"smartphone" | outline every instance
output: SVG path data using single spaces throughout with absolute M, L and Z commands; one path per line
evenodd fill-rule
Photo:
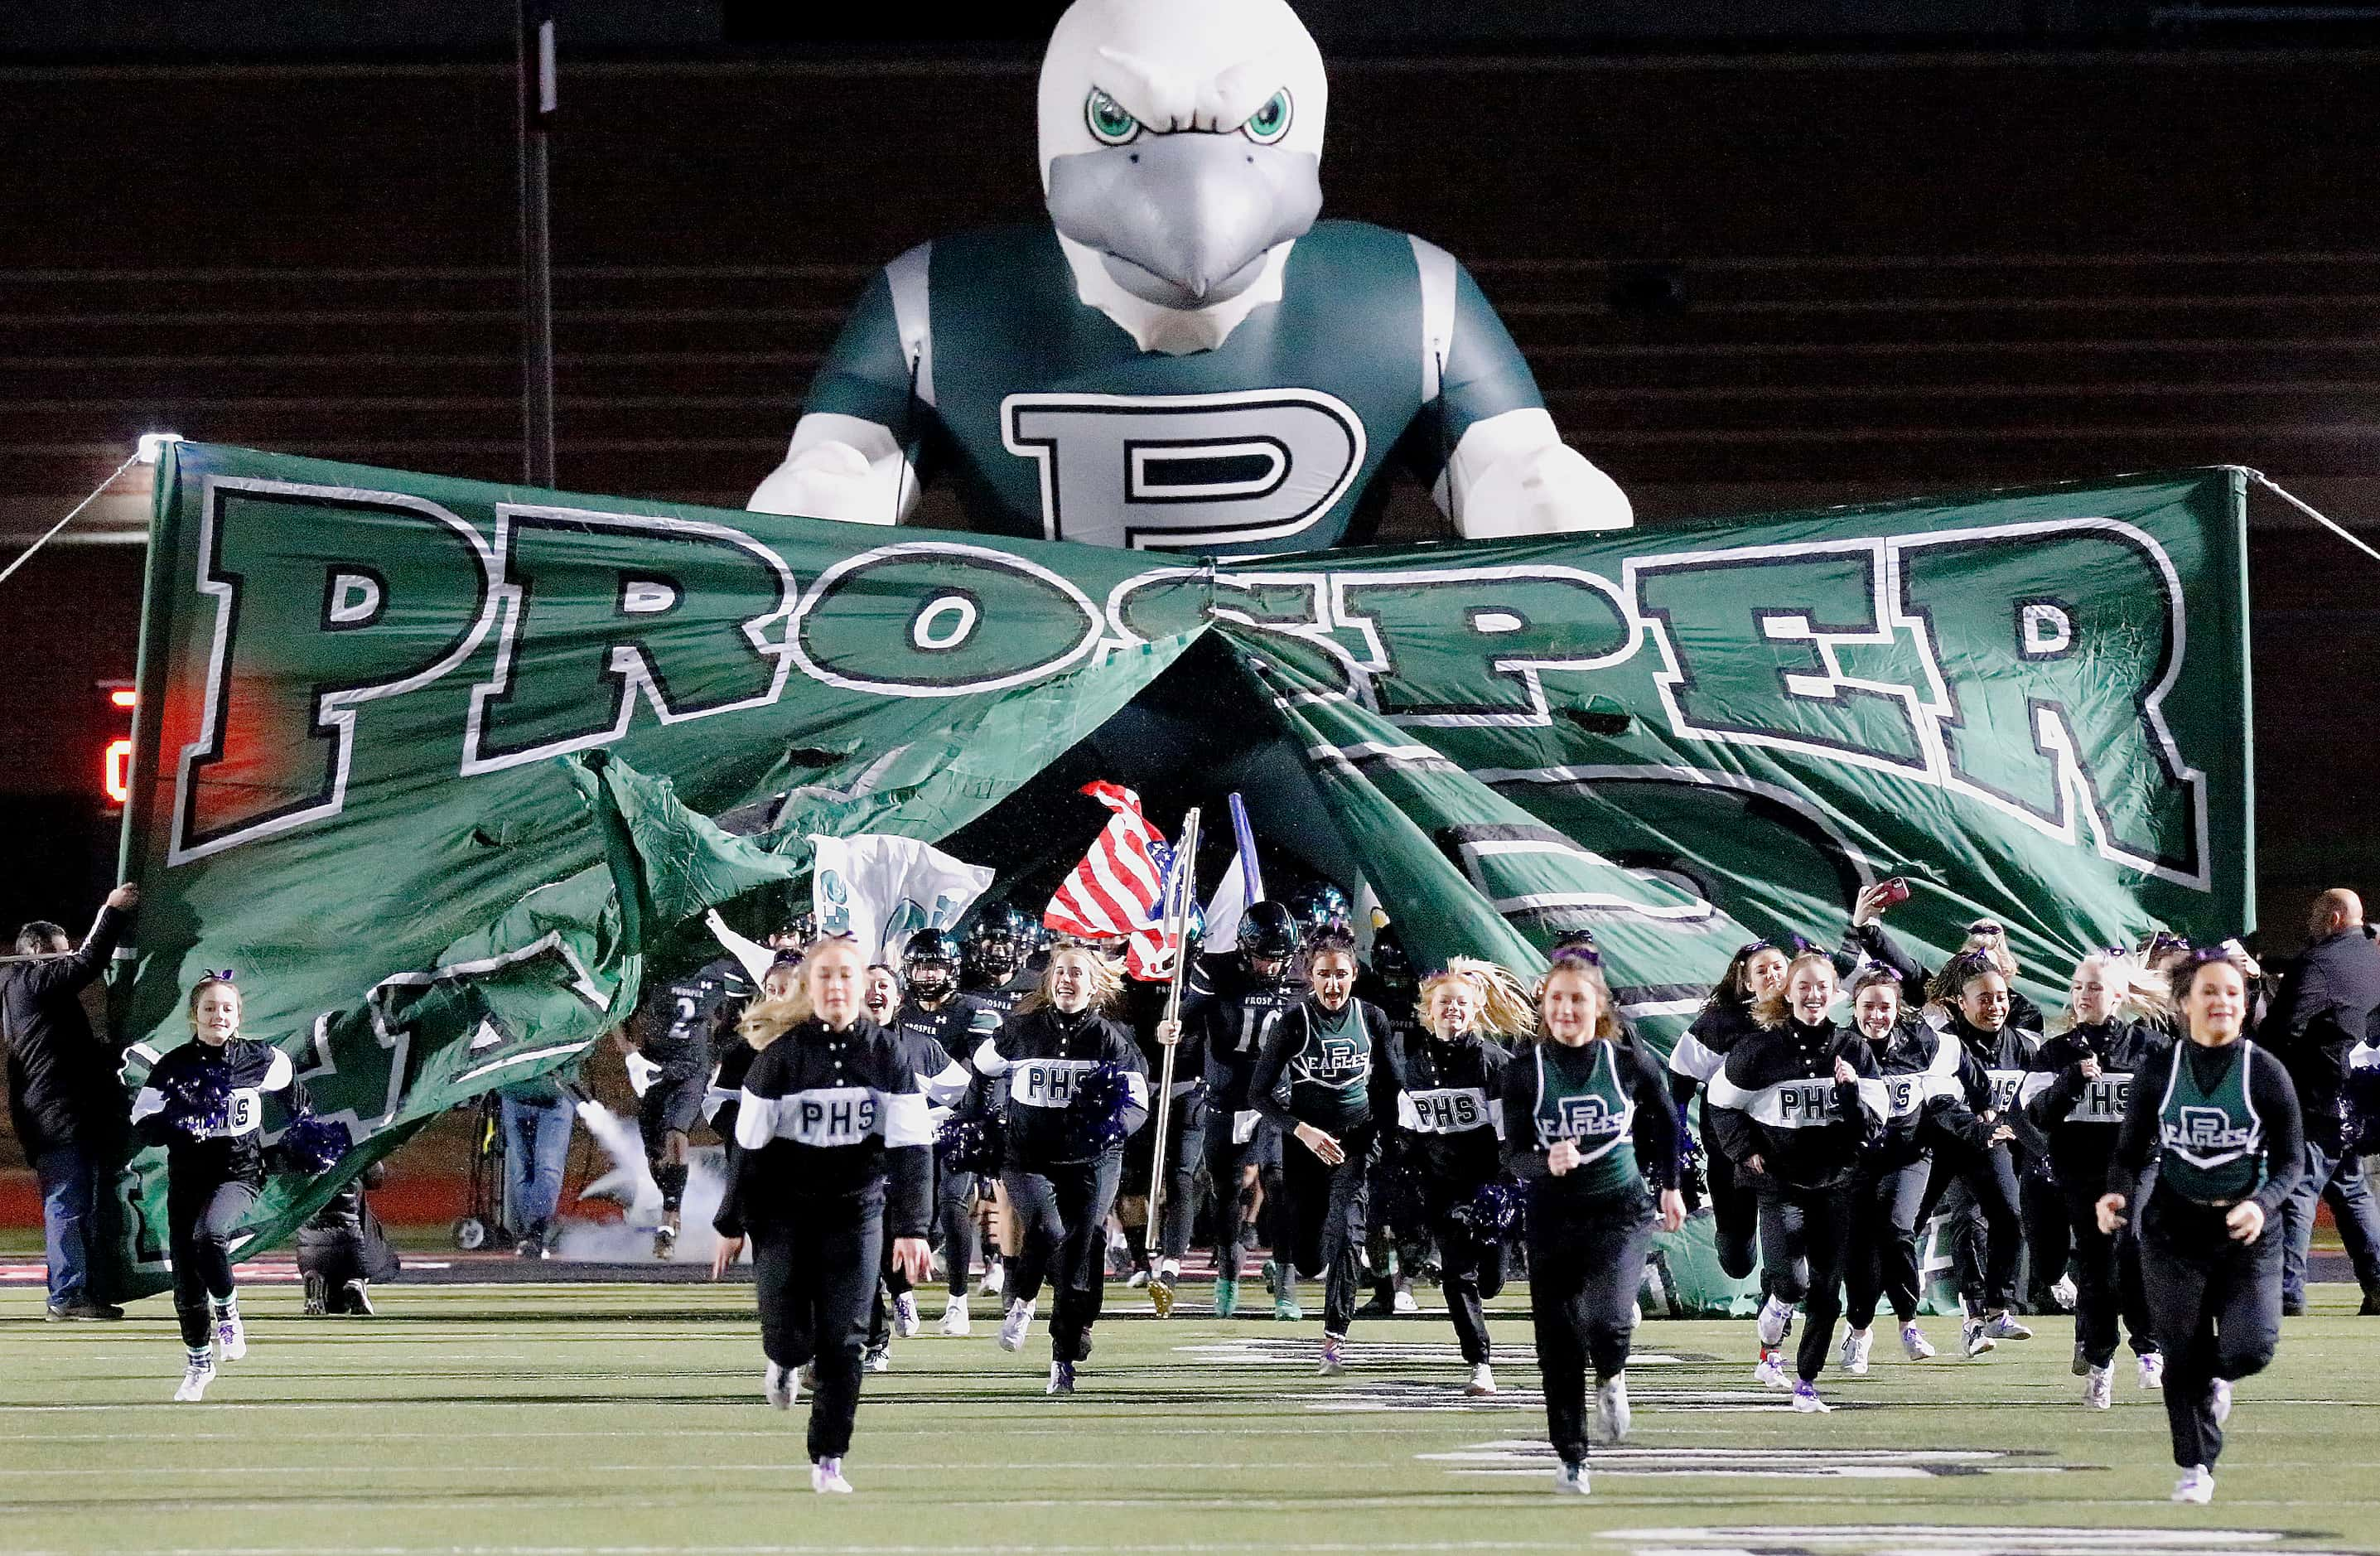
M 1907 901 L 1911 894 L 1911 890 L 1904 878 L 1893 877 L 1881 883 L 1880 906 L 1889 907 Z

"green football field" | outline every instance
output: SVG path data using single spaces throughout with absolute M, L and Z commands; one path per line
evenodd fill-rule
M 1505 1298 L 1497 1401 L 1466 1404 L 1442 1317 L 1359 1323 L 1347 1378 L 1314 1377 L 1315 1324 L 1148 1318 L 1145 1298 L 1116 1287 L 1076 1397 L 1045 1399 L 1046 1331 L 1018 1357 L 996 1349 L 985 1299 L 969 1340 L 923 1336 L 896 1346 L 893 1371 L 867 1379 L 846 1500 L 808 1490 L 802 1419 L 763 1406 L 748 1286 L 398 1286 L 382 1291 L 377 1319 L 304 1319 L 290 1287 L 249 1291 L 250 1356 L 225 1367 L 203 1405 L 170 1404 L 181 1356 L 162 1299 L 120 1326 L 44 1324 L 35 1293 L 0 1296 L 0 1550 L 300 1553 L 808 1551 L 822 1556 L 1008 1556 L 1131 1550 L 1281 1555 L 1561 1550 L 1590 1556 L 1709 1556 L 1715 1552 L 2189 1553 L 2380 1547 L 2380 1392 L 2372 1382 L 2380 1321 L 2352 1318 L 2352 1287 L 2319 1287 L 2314 1316 L 2289 1322 L 2277 1367 L 2243 1386 L 2213 1508 L 2174 1507 L 2161 1409 L 2124 1367 L 2113 1412 L 2082 1409 L 2063 1319 L 1980 1361 L 1909 1364 L 1883 1352 L 1867 1379 L 1827 1378 L 1836 1414 L 1799 1417 L 1749 1383 L 1749 1322 L 1647 1322 L 1631 1372 L 1636 1428 L 1624 1450 L 1597 1452 L 1591 1499 L 1552 1496 L 1524 1316 Z

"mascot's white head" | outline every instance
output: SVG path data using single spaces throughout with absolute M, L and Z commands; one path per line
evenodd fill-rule
M 1131 296 L 1167 310 L 1200 310 L 1237 297 L 1259 280 L 1269 253 L 1308 231 L 1320 210 L 1318 167 L 1327 107 L 1327 86 L 1319 49 L 1285 0 L 1076 0 L 1057 23 L 1038 79 L 1039 148 L 1048 210 L 1060 234 L 1097 254 L 1109 277 Z

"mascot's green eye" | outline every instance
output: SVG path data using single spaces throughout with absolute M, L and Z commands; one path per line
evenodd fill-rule
M 1094 88 L 1088 95 L 1085 110 L 1087 128 L 1095 139 L 1104 144 L 1113 146 L 1128 143 L 1138 137 L 1142 128 L 1138 120 L 1106 92 Z
M 1259 144 L 1271 144 L 1281 140 L 1288 131 L 1292 119 L 1292 100 L 1287 89 L 1281 89 L 1258 108 L 1243 126 L 1243 132 L 1253 141 Z

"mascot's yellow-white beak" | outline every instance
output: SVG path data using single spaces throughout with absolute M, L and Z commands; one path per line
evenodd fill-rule
M 1109 277 L 1127 293 L 1159 307 L 1193 311 L 1233 298 L 1257 281 L 1269 251 L 1306 233 L 1320 211 L 1318 166 L 1328 89 L 1318 48 L 1284 0 L 1078 0 L 1059 21 L 1044 60 L 1039 89 L 1040 148 L 1048 210 L 1060 234 L 1097 253 Z

